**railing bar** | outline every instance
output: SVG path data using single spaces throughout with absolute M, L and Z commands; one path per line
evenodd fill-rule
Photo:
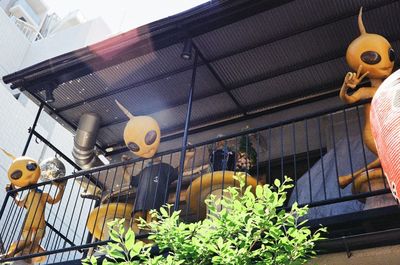
M 295 129 L 296 124 L 294 123 L 292 123 L 292 132 L 293 150 L 293 157 L 294 175 L 294 186 L 296 194 L 296 201 L 299 200 L 298 193 L 297 176 L 297 163 L 296 152 L 297 154 L 296 147 L 296 127 Z
M 269 128 L 268 131 L 268 163 L 268 184 L 272 184 L 271 168 L 271 164 L 272 148 L 272 128 Z
M 361 125 L 361 121 L 359 109 L 359 106 L 356 106 L 356 110 L 357 116 L 358 126 L 361 138 L 361 143 L 363 155 L 364 162 L 365 172 L 367 176 L 368 185 L 369 191 L 372 191 L 371 186 L 369 172 L 368 167 L 368 163 L 367 161 L 365 149 L 363 135 L 363 130 Z
M 314 201 L 313 200 L 312 191 L 311 171 L 310 160 L 309 153 L 310 153 L 309 149 L 309 145 L 308 128 L 308 121 L 306 118 L 305 123 L 305 135 L 306 139 L 307 161 L 307 168 L 308 176 L 309 186 L 310 198 L 310 202 Z
M 211 182 L 209 194 L 210 196 L 212 192 L 213 183 L 214 171 L 215 171 L 214 167 L 215 159 L 216 144 L 215 142 L 212 146 L 212 150 L 211 154 L 212 154 L 211 158 L 212 162 L 211 162 L 213 169 L 212 167 L 211 176 Z
M 15 221 L 14 225 L 12 224 L 10 225 L 14 228 L 8 230 L 4 237 L 5 238 L 4 245 L 6 251 L 8 252 L 9 247 L 6 246 L 11 246 L 13 238 L 13 236 L 14 236 L 19 224 L 19 222 L 21 219 L 22 214 L 24 210 L 24 207 L 19 207 L 13 199 L 12 202 L 12 203 L 16 205 L 15 215 L 14 213 L 12 216 L 12 220 L 16 220 Z M 23 199 L 24 197 L 24 192 L 23 190 L 20 198 Z M 11 232 L 9 239 L 8 238 L 9 232 Z M 16 214 L 17 218 L 15 219 L 14 218 Z M 22 222 L 21 229 L 22 227 L 24 222 Z M 15 196 L 18 196 L 18 194 L 15 194 Z M 29 191 L 26 193 L 29 194 Z
M 111 188 L 109 192 L 112 193 L 114 190 L 114 185 L 116 177 L 117 171 L 118 171 L 118 167 L 115 168 L 115 169 L 113 178 Z M 111 196 L 107 203 L 106 209 L 105 218 L 106 219 L 108 213 L 109 205 L 111 200 Z M 109 174 L 109 170 L 107 170 L 106 173 L 106 177 L 104 181 L 104 185 L 105 183 L 106 185 Z M 105 223 L 107 222 L 103 222 L 101 230 L 101 234 L 102 233 L 104 232 L 104 228 L 106 224 Z M 95 228 L 98 218 L 99 210 L 97 213 L 97 214 L 94 226 Z M 114 218 L 115 218 L 116 212 L 115 210 L 114 214 Z M 121 181 L 123 182 L 123 177 L 122 175 Z M 123 185 L 120 185 L 120 191 L 122 186 Z M 117 207 L 118 205 L 118 200 L 117 202 Z M 103 197 L 103 192 L 102 195 L 101 197 Z M 120 193 L 121 192 L 117 193 L 120 194 Z
M 116 207 L 114 213 L 114 219 L 115 219 L 119 202 L 120 195 L 124 179 L 124 176 L 127 169 L 128 168 L 124 166 L 123 168 L 123 172 L 120 185 L 120 192 L 118 192 L 117 198 L 117 202 Z M 117 171 L 118 171 L 118 167 L 116 167 L 114 173 L 113 180 L 111 188 L 112 189 L 108 192 L 113 193 L 114 191 L 114 185 L 116 177 Z M 109 207 L 109 205 L 112 199 L 111 196 L 110 196 L 107 202 L 107 205 L 106 212 L 105 216 L 107 216 Z M 106 222 L 103 222 L 101 233 L 103 233 Z M 94 225 L 95 228 L 98 219 L 98 211 Z M 102 205 L 104 205 L 104 203 L 99 203 L 99 207 Z M 106 179 L 108 178 L 108 172 L 110 171 L 107 171 Z M 134 169 L 135 164 L 133 164 L 132 168 Z M 102 196 L 100 197 L 103 197 L 103 193 L 102 191 Z M 95 239 L 96 241 L 101 239 Z M 106 180 L 105 181 L 104 183 L 106 183 Z M 74 256 L 75 258 L 75 253 Z
M 60 221 L 60 226 L 59 228 L 61 232 L 63 227 L 64 221 L 66 214 L 67 211 L 64 211 L 61 222 Z M 58 248 L 59 244 L 59 238 L 58 238 L 53 242 L 52 247 L 53 248 Z M 70 200 L 72 195 L 72 192 L 70 192 L 65 207 L 68 207 L 69 205 Z M 76 179 L 77 178 L 75 178 L 72 184 L 71 191 L 72 191 L 75 185 Z M 57 255 L 54 255 L 53 260 L 54 263 L 57 256 Z M 89 186 L 89 181 L 88 184 Z
M 125 216 L 128 204 L 128 201 L 130 192 L 127 192 L 125 196 L 124 210 L 123 215 L 124 216 Z M 120 190 L 121 192 L 122 188 L 124 178 L 123 179 L 122 177 L 120 186 Z M 132 219 L 134 218 L 133 209 L 131 213 L 130 212 L 131 218 Z M 119 203 L 119 199 L 117 202 L 117 206 Z M 115 219 L 115 214 L 114 217 Z
M 98 185 L 100 175 L 100 171 L 98 172 L 97 173 L 97 177 L 93 177 L 93 174 L 89 174 L 90 178 L 87 178 L 87 184 L 86 188 L 88 188 L 90 183 L 90 180 L 93 179 L 96 181 L 95 186 L 93 193 L 96 194 L 96 192 L 98 188 L 102 190 L 104 189 L 100 187 L 98 187 L 97 183 Z M 92 241 L 93 239 L 93 237 L 87 228 L 85 230 L 82 236 L 80 245 L 82 245 L 86 233 L 85 233 L 87 230 L 86 242 L 88 243 Z M 100 199 L 96 200 L 90 200 L 90 205 L 89 209 L 90 209 L 89 215 L 92 210 L 100 205 L 101 196 Z M 86 218 L 85 227 L 87 227 L 89 219 L 89 216 Z M 83 258 L 85 258 L 87 255 L 87 251 L 84 251 L 82 257 Z M 86 201 L 86 198 L 83 198 L 84 201 Z M 84 179 L 85 178 L 82 178 L 82 182 Z M 95 202 L 94 205 L 93 207 L 93 202 Z
M 60 232 L 53 227 L 49 222 L 45 221 L 46 222 L 46 226 L 50 228 L 50 232 L 44 245 L 45 245 L 45 250 L 48 245 L 53 234 L 56 236 L 58 235 L 59 236 L 71 245 L 73 245 L 75 244 L 71 241 Z M 51 204 L 49 212 L 47 217 L 45 220 L 49 219 L 51 215 L 51 214 L 54 204 Z M 58 207 L 57 212 L 54 218 L 54 223 L 56 222 L 58 211 L 60 207 L 61 202 L 62 201 L 58 202 Z M 55 194 L 57 195 L 59 191 L 59 188 L 58 185 Z M 66 190 L 67 183 L 65 183 L 65 188 Z M 50 196 L 50 192 L 49 190 L 49 194 Z M 48 263 L 48 261 L 45 262 Z
M 132 182 L 134 176 L 133 175 L 135 170 L 136 164 L 136 162 L 132 167 L 130 172 L 129 187 L 129 188 L 133 190 L 135 188 Z M 135 212 L 134 207 L 132 209 L 130 223 L 130 227 L 133 229 L 134 224 L 135 220 Z M 135 195 L 135 199 L 137 194 L 137 190 L 136 188 Z M 133 205 L 134 206 L 135 200 L 134 198 L 134 201 L 129 203 L 132 203 Z M 127 171 L 127 168 L 124 169 Z M 114 216 L 115 218 L 115 215 Z
M 140 187 L 142 180 L 143 182 L 143 177 L 144 161 L 146 160 L 142 160 L 141 169 L 139 173 L 139 178 L 137 190 L 137 193 L 135 197 L 135 201 L 134 205 L 133 216 L 135 216 L 136 212 L 140 212 L 137 209 L 137 200 L 138 196 L 137 196 L 139 192 L 139 185 Z M 143 217 L 143 211 L 141 211 L 142 217 Z M 145 219 L 147 217 L 145 216 L 144 216 Z
M 114 213 L 114 220 L 116 216 L 116 213 L 118 206 L 120 202 L 120 196 L 122 188 L 124 182 L 124 178 L 121 178 L 121 181 L 119 186 L 120 188 L 120 192 L 118 192 L 116 207 L 116 209 Z M 124 207 L 123 216 L 125 216 L 126 211 L 128 202 L 129 194 L 129 190 L 128 192 L 125 196 L 125 200 Z M 108 206 L 111 200 L 111 196 L 110 199 L 109 199 L 106 211 L 106 215 L 107 217 L 108 210 Z M 125 174 L 125 173 L 127 169 L 128 168 L 124 167 L 123 174 Z M 135 218 L 134 217 L 133 213 L 131 211 L 131 219 Z M 102 233 L 103 233 L 104 225 L 106 223 L 103 223 Z M 133 172 L 134 168 L 133 166 L 132 168 L 132 172 Z M 132 178 L 132 173 L 131 175 Z M 135 167 L 135 164 L 134 165 Z M 115 179 L 115 176 L 114 177 Z
M 280 129 L 280 148 L 281 152 L 280 163 L 281 179 L 281 183 L 283 182 L 284 176 L 284 150 L 283 133 L 283 126 L 281 126 Z
M 128 207 L 128 202 L 130 191 L 128 191 L 128 192 L 125 196 L 125 200 L 124 215 L 125 217 L 126 209 L 127 205 Z M 135 220 L 134 219 L 135 217 L 133 208 L 132 206 L 132 210 L 130 214 L 131 215 L 131 219 L 129 223 L 131 228 L 132 228 L 132 225 Z M 132 188 L 130 180 L 132 179 L 132 177 L 136 164 L 136 162 L 132 168 L 132 170 L 130 176 L 128 186 L 129 184 L 129 188 Z M 122 184 L 124 179 L 122 179 L 122 182 L 120 186 L 122 190 Z M 118 196 L 117 204 L 118 206 L 119 201 L 120 201 Z M 116 212 L 114 215 L 114 219 L 115 217 Z M 127 170 L 126 168 L 123 170 Z M 119 197 L 119 194 L 118 195 Z
M 350 143 L 348 127 L 346 111 L 344 109 L 343 111 L 344 120 L 345 126 L 345 130 L 347 142 L 347 147 L 349 155 L 349 159 L 351 172 L 352 178 L 352 182 L 354 182 L 354 172 L 352 160 L 352 156 L 351 152 Z
M 256 156 L 256 185 L 258 185 L 260 181 L 259 178 L 260 180 L 259 171 L 259 163 L 260 157 L 259 159 L 260 147 L 260 132 L 257 132 L 256 137 L 257 141 Z
M 90 177 L 86 178 L 87 180 L 86 189 L 88 188 L 90 183 L 89 179 L 93 179 L 93 175 L 91 174 L 90 173 Z M 83 183 L 85 179 L 83 176 L 82 179 L 82 180 L 79 185 L 79 191 L 81 190 Z M 98 182 L 99 181 L 100 173 L 99 171 L 96 178 L 95 179 L 97 183 Z M 63 219 L 63 220 L 60 225 L 60 230 L 61 228 L 61 227 L 64 222 L 65 217 L 65 213 L 64 212 Z M 96 182 L 95 182 L 94 194 L 96 194 L 96 190 L 98 187 Z M 92 207 L 93 199 L 90 204 L 90 209 L 92 209 Z M 64 253 L 64 251 L 61 255 L 60 260 L 62 260 Z M 80 196 L 80 192 L 77 193 L 77 198 Z M 57 253 L 54 257 L 54 262 L 56 258 L 58 254 Z M 56 246 L 59 246 L 58 239 L 57 242 Z M 86 201 L 86 198 L 83 198 L 83 201 Z M 69 203 L 69 199 L 71 198 L 68 198 L 68 201 L 67 206 Z M 67 233 L 68 235 L 69 230 L 68 228 Z M 61 240 L 60 243 L 61 245 Z M 74 182 L 73 184 L 75 184 Z M 76 178 L 75 179 L 76 181 Z
M 100 211 L 97 211 L 96 217 L 95 221 L 93 225 L 93 229 L 94 231 L 97 223 L 97 222 L 99 214 Z M 105 185 L 107 182 L 108 177 L 109 173 L 109 169 L 107 169 L 106 172 L 106 176 L 104 182 Z M 100 198 L 103 198 L 105 192 L 105 188 L 101 190 L 101 194 Z M 100 173 L 102 172 L 99 172 L 97 176 L 96 181 L 99 182 L 100 180 L 99 181 L 100 177 Z M 61 257 L 61 261 L 62 260 L 64 253 L 62 253 Z M 96 184 L 95 190 L 94 192 L 96 191 L 97 187 L 97 182 Z M 107 204 L 107 208 L 108 210 L 108 206 Z M 69 232 L 69 228 L 68 226 L 68 230 Z M 88 182 L 89 184 L 89 181 Z M 82 185 L 82 182 L 81 183 Z
M 190 184 L 193 182 L 194 168 L 195 164 L 196 154 L 197 149 L 195 147 L 194 152 L 192 159 L 192 168 L 190 178 Z M 192 191 L 191 188 L 193 188 L 189 184 L 189 193 L 185 193 L 190 195 L 186 198 L 185 199 L 187 203 L 186 208 L 186 219 L 188 218 L 190 202 L 191 192 Z
M 164 202 L 167 202 L 168 200 L 168 195 L 169 185 L 168 185 L 164 188 L 166 188 L 164 198 Z M 167 183 L 169 183 L 171 174 L 171 167 L 168 168 Z M 169 165 L 172 165 L 172 155 L 174 154 L 170 154 Z
M 53 242 L 54 242 L 54 241 L 57 236 L 57 234 L 52 230 L 51 230 L 47 237 L 46 241 L 44 245 L 44 249 L 46 249 L 47 251 L 50 242 Z M 49 264 L 49 261 L 50 257 L 48 257 L 46 261 L 46 264 Z M 53 241 L 52 240 L 53 237 Z
M 21 220 L 21 216 L 25 207 L 19 207 L 21 208 L 18 216 L 13 229 L 11 233 L 9 244 L 9 246 L 11 246 L 13 239 L 13 235 L 17 232 L 19 220 Z M 25 224 L 26 221 L 27 223 L 27 219 L 25 217 L 24 220 L 22 223 L 21 228 L 16 240 L 17 243 L 15 248 L 17 249 L 23 233 L 23 228 Z M 28 212 L 31 207 L 32 207 L 34 201 L 33 198 L 29 206 L 29 207 L 26 208 Z M 28 198 L 30 193 L 28 190 L 26 198 Z M 32 228 L 34 217 L 33 219 L 29 230 L 31 230 L 31 226 Z M 42 194 L 41 193 L 39 200 L 40 200 Z M 36 214 L 37 208 L 36 209 L 34 215 Z M 25 201 L 24 205 L 26 203 Z M 10 247 L 6 248 L 9 249 L 9 248 Z
M 200 206 L 201 201 L 202 187 L 203 176 L 204 164 L 206 149 L 206 145 L 203 146 L 203 151 L 202 164 L 200 174 L 200 189 L 198 199 L 198 205 Z M 200 217 L 200 207 L 198 207 L 197 210 L 197 221 Z M 193 183 L 189 184 L 192 185 L 192 184 Z
M 44 247 L 46 250 L 49 245 L 53 232 L 54 231 L 52 230 L 57 231 L 56 229 L 51 229 L 53 228 L 54 228 L 57 218 L 60 207 L 60 206 L 62 203 L 62 201 L 61 200 L 58 204 L 56 213 L 54 219 L 53 225 L 49 224 L 51 223 L 46 222 L 46 225 L 50 227 L 51 228 L 50 234 L 48 236 L 46 241 L 44 245 L 46 247 Z M 48 219 L 51 215 L 51 211 L 53 208 L 54 204 L 52 204 L 48 215 Z M 65 184 L 65 190 L 67 187 L 67 181 Z M 75 180 L 74 181 L 75 183 Z
M 85 202 L 85 198 L 84 197 L 81 201 L 81 205 L 78 217 L 76 220 L 77 220 L 74 233 L 72 240 L 73 241 L 75 240 L 76 234 L 78 230 L 79 222 L 80 224 L 81 217 Z M 69 255 L 70 257 L 71 252 L 68 252 L 67 260 L 69 260 Z M 79 197 L 79 191 L 77 194 L 77 201 Z M 88 181 L 87 188 L 88 186 L 90 181 Z M 83 236 L 85 235 L 82 235 L 81 239 L 83 239 Z M 83 180 L 80 184 L 82 185 Z M 64 239 L 67 243 L 68 241 Z M 80 252 L 82 252 L 81 250 Z M 76 252 L 75 253 L 76 255 Z
M 162 179 L 161 173 L 162 163 L 163 155 L 162 157 L 161 155 L 160 160 L 158 167 L 158 177 L 159 179 L 156 186 L 156 190 L 154 195 L 153 198 L 152 209 L 155 209 L 156 199 L 159 186 L 160 180 L 161 177 Z M 168 182 L 166 182 L 166 186 L 169 187 Z
M 224 156 L 223 169 L 222 180 L 221 197 L 222 197 L 224 192 L 225 176 L 225 171 L 227 170 L 229 159 L 229 153 L 227 144 L 227 140 L 225 140 L 224 143 Z M 247 152 L 247 143 L 246 145 L 246 154 Z M 247 183 L 247 178 L 246 181 Z
M 235 175 L 237 171 L 238 155 L 238 149 L 239 141 L 238 137 L 235 137 L 235 149 L 234 164 L 234 173 Z M 236 180 L 234 180 L 234 184 L 236 185 Z
M 66 237 L 68 237 L 71 226 L 73 219 L 75 211 L 79 196 L 80 196 L 80 194 L 78 191 L 76 197 L 74 204 L 72 211 L 72 212 L 68 225 Z M 83 181 L 81 181 L 79 185 L 79 190 L 78 188 L 79 192 L 81 190 Z M 61 258 L 62 261 L 63 259 L 63 257 L 64 253 L 62 253 Z M 77 222 L 79 222 L 79 219 L 77 219 Z M 65 246 L 65 241 L 64 243 L 64 248 Z M 60 228 L 61 230 L 61 227 Z
M 128 202 L 130 191 L 125 195 L 125 202 L 124 215 L 125 215 Z M 134 171 L 134 167 L 132 167 L 132 170 L 130 174 L 130 179 L 132 178 L 133 172 Z M 124 179 L 122 179 L 122 183 L 120 185 L 120 190 L 122 190 L 123 182 Z M 131 216 L 133 216 L 133 212 L 130 212 Z M 125 167 L 124 172 L 128 170 Z M 128 183 L 129 187 L 131 187 L 130 184 L 131 183 Z M 118 205 L 119 201 L 119 199 L 117 202 Z
M 152 178 L 148 178 L 147 177 L 146 182 L 144 197 L 145 198 L 143 207 L 142 212 L 143 210 L 144 219 L 146 219 L 148 209 L 146 209 L 147 207 L 147 203 L 149 194 L 148 192 L 150 185 L 151 187 Z M 146 165 L 145 169 L 149 167 L 150 167 L 150 174 L 154 173 L 153 172 L 154 166 L 154 158 L 151 158 L 150 162 L 151 163 Z M 143 182 L 143 178 L 142 176 L 142 181 L 140 182 Z M 141 183 L 139 183 L 139 185 L 140 187 Z M 158 165 L 159 167 L 161 166 L 159 165 Z M 142 175 L 143 177 L 143 172 Z M 139 191 L 139 187 L 138 188 Z M 142 187 L 143 189 L 143 186 Z
M 41 218 L 41 216 L 36 217 L 36 215 L 38 211 L 39 207 L 38 206 L 35 210 L 35 211 L 32 222 L 31 223 L 29 231 L 32 231 L 32 228 L 34 223 L 35 217 L 37 218 Z M 50 195 L 51 191 L 53 187 L 53 182 L 50 186 L 49 191 L 46 196 L 46 203 L 47 205 L 47 201 Z M 39 200 L 40 202 L 44 193 L 45 193 L 43 188 L 43 191 L 41 191 Z M 37 232 L 36 232 L 31 242 L 35 242 L 37 234 Z M 32 251 L 34 244 L 32 244 L 29 250 L 29 254 Z M 46 204 L 43 210 L 43 218 L 45 218 L 45 210 Z M 32 205 L 34 200 L 32 197 L 32 201 L 31 205 Z M 42 237 L 39 242 L 40 245 L 40 241 L 44 240 L 43 239 Z M 56 193 L 58 190 L 58 186 L 56 189 Z M 18 241 L 16 248 L 18 248 Z M 37 194 L 36 192 L 34 196 L 38 195 Z M 43 221 L 45 221 L 44 219 Z
M 343 202 L 352 200 L 366 198 L 380 195 L 385 194 L 391 193 L 390 189 L 382 189 L 380 190 L 357 194 L 347 195 L 349 196 L 343 196 L 340 198 L 336 198 L 324 200 L 306 204 L 302 204 L 298 206 L 301 207 L 308 205 L 309 208 L 321 206 L 326 205 Z
M 336 146 L 336 142 L 335 131 L 334 127 L 332 114 L 329 114 L 331 129 L 332 132 L 331 135 L 333 147 L 334 157 L 335 168 L 336 174 L 337 185 L 339 197 L 340 198 L 342 197 L 341 190 L 339 182 L 339 175 L 337 157 Z
M 13 210 L 18 208 L 18 206 L 14 203 L 13 199 L 12 201 L 9 208 L 7 215 L 4 221 L 3 226 L 0 233 L 0 238 L 4 238 L 4 233 L 10 218 L 11 218 L 12 214 L 11 213 L 15 211 Z M 6 196 L 6 197 L 3 203 L 2 208 L 1 214 L 0 216 L 0 220 L 3 215 L 6 208 L 6 206 L 10 197 L 9 193 L 7 191 Z
M 59 236 L 72 246 L 76 246 L 76 244 L 74 244 L 74 242 L 70 240 L 56 229 L 51 224 L 46 221 L 46 225 L 50 228 L 51 231 L 54 231 L 55 234 Z M 79 250 L 77 250 L 81 252 L 83 251 Z
M 317 124 L 318 128 L 319 142 L 320 158 L 322 175 L 323 185 L 324 195 L 325 201 L 327 198 L 326 184 L 325 175 L 325 171 L 323 159 L 324 158 L 323 153 L 322 141 L 321 126 L 321 122 L 320 117 L 317 117 Z

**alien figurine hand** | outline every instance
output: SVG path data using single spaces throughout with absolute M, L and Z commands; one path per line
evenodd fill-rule
M 340 91 L 340 99 L 346 103 L 354 103 L 364 99 L 372 98 L 381 84 L 392 72 L 394 65 L 394 52 L 389 42 L 383 37 L 379 35 L 367 33 L 362 20 L 362 9 L 361 7 L 358 18 L 358 25 L 361 35 L 350 43 L 346 53 L 346 59 L 349 66 L 357 73 L 347 73 Z M 339 177 L 339 184 L 343 189 L 354 180 L 358 183 L 364 182 L 371 178 L 370 176 L 378 178 L 383 174 L 372 174 L 373 172 L 365 174 L 365 172 L 376 168 L 380 166 L 379 158 L 367 165 L 367 167 L 348 175 Z M 363 141 L 370 151 L 377 155 L 375 143 L 372 136 L 370 122 L 370 103 L 364 104 L 364 115 L 365 119 L 363 131 Z M 355 89 L 365 77 L 368 77 L 371 83 L 371 87 L 361 87 L 354 91 L 351 95 L 347 94 L 348 89 Z
M 0 257 L 5 258 L 13 257 L 17 255 L 24 255 L 40 253 L 45 251 L 40 245 L 40 243 L 45 234 L 45 229 L 46 225 L 45 218 L 45 211 L 46 203 L 54 204 L 60 201 L 63 195 L 65 187 L 65 182 L 54 182 L 58 191 L 56 197 L 53 199 L 51 195 L 37 188 L 31 189 L 26 197 L 22 199 L 17 198 L 17 194 L 13 193 L 13 198 L 18 207 L 27 209 L 27 213 L 23 222 L 22 232 L 19 240 L 11 244 L 8 253 Z M 11 183 L 12 184 L 6 186 L 6 191 L 12 191 L 16 187 L 27 187 L 37 183 L 41 172 L 37 162 L 31 158 L 25 156 L 16 158 L 5 150 L 1 149 L 6 155 L 14 160 L 8 170 L 8 177 Z M 25 261 L 36 263 L 42 262 L 46 260 L 45 256 L 40 256 Z

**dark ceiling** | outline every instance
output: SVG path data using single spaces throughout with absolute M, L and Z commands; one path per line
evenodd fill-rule
M 186 105 L 194 60 L 183 60 L 180 56 L 185 38 L 190 37 L 199 53 L 199 65 L 197 69 L 193 109 L 191 119 L 193 127 L 201 127 L 213 123 L 240 118 L 297 98 L 314 96 L 338 89 L 348 69 L 344 57 L 348 44 L 358 36 L 357 17 L 360 6 L 364 7 L 364 23 L 368 32 L 381 34 L 389 40 L 396 52 L 400 50 L 400 30 L 399 25 L 400 1 L 386 0 L 315 0 L 277 1 L 233 0 L 229 1 L 214 1 L 184 13 L 153 23 L 80 50 L 54 58 L 5 77 L 5 81 L 23 89 L 41 101 L 45 100 L 43 90 L 44 84 L 55 82 L 57 86 L 54 92 L 55 102 L 49 105 L 53 111 L 73 127 L 77 125 L 80 115 L 85 112 L 95 112 L 101 115 L 102 123 L 98 143 L 104 148 L 120 144 L 126 119 L 114 102 L 116 98 L 135 115 L 151 115 L 159 122 L 164 135 L 182 132 L 186 113 Z

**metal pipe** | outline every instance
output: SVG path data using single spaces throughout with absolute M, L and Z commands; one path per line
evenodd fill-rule
M 177 184 L 175 199 L 174 209 L 176 212 L 179 208 L 179 205 L 181 189 L 183 176 L 184 166 L 185 157 L 186 153 L 188 138 L 188 133 L 192 108 L 194 90 L 196 74 L 197 69 L 198 55 L 197 51 L 196 50 L 194 51 L 195 55 L 193 66 L 193 69 L 190 87 L 189 89 L 188 104 L 185 122 L 184 133 L 182 141 L 182 146 L 180 158 L 180 168 L 178 177 Z
M 95 150 L 95 146 L 98 133 L 100 125 L 100 117 L 95 113 L 86 113 L 81 116 L 76 133 L 74 137 L 74 145 L 72 153 L 76 163 L 83 169 L 89 169 L 93 167 L 99 166 L 103 164 L 97 156 Z

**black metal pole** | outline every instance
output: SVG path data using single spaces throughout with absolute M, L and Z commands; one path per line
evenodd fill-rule
M 0 210 L 0 221 L 2 217 L 5 210 L 6 205 L 10 196 L 10 193 L 8 192 L 7 191 L 6 196 L 3 202 L 2 206 Z
M 33 133 L 37 138 L 54 151 L 59 155 L 72 166 L 76 169 L 81 171 L 81 167 L 78 165 L 68 157 L 61 151 L 53 145 L 44 137 L 39 133 L 35 131 Z M 104 184 L 99 182 L 88 174 L 89 175 L 84 175 L 92 182 L 97 184 L 99 188 L 104 189 Z
M 184 164 L 187 146 L 188 138 L 188 133 L 190 124 L 190 120 L 192 108 L 192 105 L 194 90 L 196 75 L 198 58 L 198 54 L 196 50 L 194 50 L 195 56 L 194 60 L 193 67 L 191 82 L 189 90 L 188 104 L 186 117 L 184 130 L 180 160 L 180 167 L 177 184 L 176 191 L 174 209 L 176 212 L 179 208 L 180 195 L 182 183 L 184 168 Z
M 42 142 L 48 147 L 54 151 L 66 161 L 77 170 L 81 170 L 81 167 L 78 165 L 72 160 L 67 156 L 60 150 L 52 144 L 43 136 L 39 133 L 35 131 L 33 131 L 33 135 L 34 135 Z
M 32 138 L 34 132 L 38 121 L 42 110 L 43 110 L 44 105 L 45 104 L 41 103 L 38 110 L 33 124 L 31 128 L 30 129 L 28 138 L 23 151 L 22 155 L 23 157 L 26 153 L 30 144 L 30 142 Z

